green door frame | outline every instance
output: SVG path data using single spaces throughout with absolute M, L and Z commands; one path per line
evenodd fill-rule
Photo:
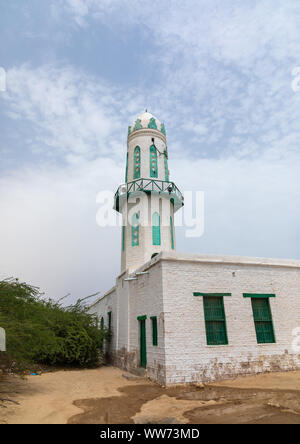
M 136 319 L 139 321 L 139 327 L 140 347 L 140 366 L 144 368 L 148 367 L 147 366 L 147 360 L 146 341 L 146 321 L 147 317 L 146 315 L 144 316 L 140 316 Z

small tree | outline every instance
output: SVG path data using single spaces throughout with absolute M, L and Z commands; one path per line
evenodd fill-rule
M 42 299 L 38 288 L 15 280 L 0 281 L 0 325 L 6 330 L 7 342 L 7 352 L 10 357 L 18 361 L 56 365 L 70 365 L 86 367 L 98 365 L 101 360 L 101 352 L 103 348 L 103 342 L 108 334 L 107 329 L 98 329 L 96 316 L 89 314 L 86 308 L 82 303 L 83 300 L 79 300 L 72 306 L 64 307 L 58 302 Z

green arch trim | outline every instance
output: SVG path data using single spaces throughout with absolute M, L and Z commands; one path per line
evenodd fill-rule
M 141 123 L 141 119 L 137 119 L 135 123 L 134 129 L 133 129 L 134 131 L 140 129 L 142 129 L 143 128 Z
M 154 117 L 153 116 L 150 120 L 149 125 L 148 123 L 148 128 L 152 129 L 156 129 L 157 131 L 157 126 L 156 121 Z

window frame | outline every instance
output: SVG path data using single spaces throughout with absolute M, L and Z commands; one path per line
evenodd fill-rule
M 222 295 L 217 296 L 213 295 L 203 295 L 203 306 L 205 326 L 207 346 L 220 346 L 229 345 L 227 329 L 226 316 L 224 302 L 224 296 Z M 211 315 L 208 310 L 208 302 L 211 302 L 215 300 L 220 302 L 219 307 L 216 306 L 216 308 L 221 309 L 221 316 L 217 316 L 215 313 L 215 317 Z M 213 341 L 211 340 L 212 334 L 215 338 L 219 338 L 220 332 L 221 330 L 216 328 L 218 323 L 222 328 L 223 341 L 218 340 Z
M 261 345 L 262 344 L 276 344 L 276 339 L 273 321 L 272 312 L 270 304 L 269 297 L 260 297 L 256 296 L 251 298 L 251 304 L 254 324 L 256 336 L 257 344 Z M 263 301 L 265 303 L 265 307 L 254 307 Z M 259 310 L 262 312 L 260 317 L 256 314 Z M 267 335 L 270 335 L 270 340 L 267 340 Z M 267 312 L 267 316 L 265 316 L 264 309 Z

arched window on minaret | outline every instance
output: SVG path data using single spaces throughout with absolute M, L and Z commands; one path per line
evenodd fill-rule
M 132 228 L 131 226 L 132 232 L 132 246 L 138 246 L 139 244 L 139 215 L 140 214 L 136 213 L 132 216 Z
M 140 178 L 140 169 L 141 159 L 140 152 L 140 148 L 141 147 L 137 146 L 134 151 L 134 171 L 133 178 L 136 179 Z
M 158 213 L 156 212 L 155 212 L 152 217 L 152 237 L 153 245 L 161 245 L 160 223 L 160 217 Z
M 153 144 L 150 148 L 150 177 L 158 177 L 157 158 L 157 151 L 155 146 Z

